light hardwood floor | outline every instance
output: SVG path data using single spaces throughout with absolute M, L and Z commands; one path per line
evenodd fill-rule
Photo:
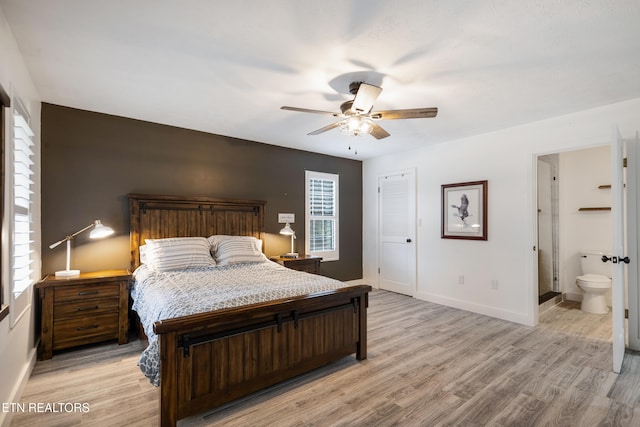
M 389 426 L 640 426 L 640 354 L 626 353 L 622 374 L 616 376 L 611 369 L 611 323 L 609 318 L 582 313 L 577 305 L 565 303 L 542 314 L 539 326 L 534 328 L 450 308 L 383 291 L 374 291 L 370 298 L 368 359 L 360 363 L 351 357 L 211 412 L 183 420 L 181 426 Z M 38 362 L 24 392 L 22 403 L 77 402 L 90 404 L 87 413 L 15 413 L 11 426 L 157 426 L 158 390 L 149 384 L 136 365 L 142 344 L 136 340 L 126 345 L 106 344 L 55 355 L 51 360 Z

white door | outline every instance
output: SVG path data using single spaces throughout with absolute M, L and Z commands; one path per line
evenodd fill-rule
M 638 268 L 640 233 L 640 216 L 638 196 L 640 189 L 640 173 L 638 173 L 640 164 L 639 154 L 639 138 L 637 133 L 634 141 L 626 141 L 626 156 L 627 160 L 626 175 L 626 233 L 627 237 L 626 254 L 632 262 L 627 265 L 627 284 L 628 298 L 626 298 L 628 311 L 628 344 L 629 348 L 636 351 L 640 350 L 640 290 L 638 285 L 640 273 Z
M 611 152 L 612 178 L 612 186 L 611 191 L 613 235 L 612 256 L 610 261 L 613 262 L 612 287 L 612 316 L 613 338 L 613 371 L 617 373 L 621 371 L 625 350 L 624 279 L 626 263 L 628 259 L 624 253 L 625 248 L 624 221 L 624 178 L 623 155 L 623 141 L 616 126 Z
M 416 216 L 415 189 L 415 171 L 406 171 L 399 173 L 379 176 L 378 180 L 379 230 L 379 263 L 379 288 L 412 296 L 416 289 L 416 263 L 415 220 Z

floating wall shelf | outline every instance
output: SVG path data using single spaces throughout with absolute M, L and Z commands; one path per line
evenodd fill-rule
M 585 207 L 584 208 L 580 208 L 577 210 L 581 212 L 588 211 L 610 211 L 612 207 Z M 611 189 L 611 185 L 600 185 L 599 184 L 598 189 Z
M 582 207 L 584 208 L 579 208 L 578 211 L 610 211 L 611 209 L 611 207 Z

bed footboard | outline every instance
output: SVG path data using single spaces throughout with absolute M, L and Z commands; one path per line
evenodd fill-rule
M 178 420 L 210 409 L 355 353 L 358 360 L 366 359 L 368 293 L 372 288 L 367 285 L 359 285 L 333 291 L 206 313 L 156 322 L 154 329 L 160 340 L 161 372 L 161 426 L 175 426 Z

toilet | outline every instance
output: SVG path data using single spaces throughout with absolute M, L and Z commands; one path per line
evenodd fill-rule
M 576 277 L 576 284 L 583 292 L 583 299 L 581 305 L 581 310 L 588 313 L 601 314 L 605 314 L 609 312 L 606 302 L 606 294 L 612 285 L 611 277 L 612 273 L 611 262 L 602 262 L 602 256 L 607 254 L 601 251 L 587 251 L 580 254 L 582 275 Z

